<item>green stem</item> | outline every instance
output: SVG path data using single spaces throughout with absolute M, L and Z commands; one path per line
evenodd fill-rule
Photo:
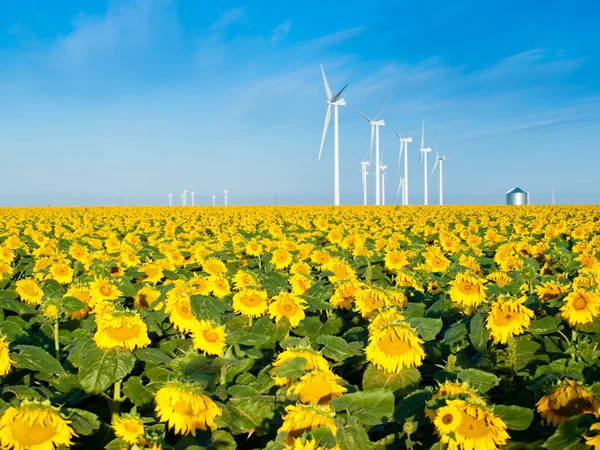
M 114 424 L 119 417 L 120 413 L 120 405 L 122 401 L 121 396 L 121 384 L 122 380 L 120 379 L 115 382 L 114 387 L 113 398 L 110 402 L 110 404 L 112 423 Z
M 54 337 L 55 355 L 56 359 L 60 362 L 60 353 L 59 332 L 59 324 L 58 319 L 57 319 L 54 324 Z
M 262 269 L 261 257 L 260 255 L 257 257 L 258 261 L 258 265 L 259 269 Z
M 253 325 L 253 317 L 249 316 L 249 327 L 251 328 Z

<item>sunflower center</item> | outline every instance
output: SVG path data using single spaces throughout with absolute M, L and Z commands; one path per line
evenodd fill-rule
M 158 275 L 158 271 L 156 268 L 150 267 L 145 270 L 145 272 L 148 277 L 149 278 L 153 278 L 157 276 Z
M 60 266 L 55 269 L 55 273 L 58 275 L 67 275 L 68 273 L 68 272 L 67 268 L 63 266 Z
M 399 356 L 404 354 L 410 351 L 411 349 L 410 343 L 404 340 L 393 341 L 388 337 L 379 341 L 377 345 L 383 353 L 389 356 Z
M 280 313 L 285 316 L 292 316 L 296 312 L 298 308 L 297 307 L 294 303 L 290 302 L 286 302 L 278 307 Z
M 146 294 L 142 294 L 139 294 L 138 301 L 139 305 L 143 308 L 148 308 L 149 306 L 149 305 Z
M 241 302 L 246 306 L 251 307 L 255 307 L 262 303 L 263 299 L 258 295 L 254 294 L 250 295 L 246 295 L 241 298 Z
M 500 312 L 496 317 L 494 321 L 494 324 L 500 327 L 506 326 L 506 325 L 510 324 L 513 318 L 513 315 L 509 312 Z
M 194 411 L 189 407 L 188 403 L 182 400 L 178 400 L 172 407 L 174 411 L 182 415 L 191 416 L 194 414 Z
M 553 409 L 562 416 L 569 417 L 581 414 L 592 412 L 593 406 L 589 400 L 580 397 L 569 400 L 566 404 Z
M 447 414 L 442 417 L 442 422 L 446 425 L 448 425 L 452 423 L 454 419 L 454 418 L 451 414 Z
M 102 295 L 107 296 L 111 295 L 111 287 L 108 285 L 104 284 L 99 289 Z
M 205 330 L 203 333 L 204 338 L 209 342 L 215 342 L 217 341 L 219 337 L 217 333 L 215 331 L 211 330 Z
M 316 400 L 315 403 L 322 404 L 328 403 L 332 400 L 333 394 L 330 384 L 324 379 L 319 377 L 315 378 L 302 389 L 301 396 L 303 400 Z
M 141 432 L 139 423 L 133 421 L 126 421 L 124 424 L 124 428 L 129 432 L 135 434 L 137 434 Z
M 467 414 L 463 415 L 463 420 L 457 431 L 457 433 L 462 435 L 468 438 L 474 439 L 481 438 L 486 435 L 488 430 L 484 418 L 474 418 Z
M 25 295 L 33 297 L 37 295 L 37 293 L 34 287 L 34 286 L 27 284 L 29 285 L 25 285 L 22 289 L 22 291 Z
M 57 434 L 57 430 L 51 425 L 51 421 L 41 422 L 37 418 L 33 423 L 23 420 L 17 420 L 12 425 L 12 429 L 14 440 L 24 447 L 27 448 L 40 445 L 51 439 Z
M 463 292 L 469 293 L 472 291 L 474 286 L 471 284 L 467 282 L 466 282 L 461 285 Z
M 176 307 L 176 309 L 180 316 L 185 319 L 192 319 L 193 317 L 190 307 L 188 304 L 182 304 L 178 303 Z
M 587 301 L 586 300 L 583 296 L 579 295 L 573 303 L 573 308 L 576 310 L 580 311 L 586 309 L 587 305 Z
M 119 327 L 108 327 L 105 332 L 112 339 L 118 341 L 125 342 L 135 338 L 139 335 L 140 329 L 139 325 L 128 326 L 127 324 L 124 324 Z

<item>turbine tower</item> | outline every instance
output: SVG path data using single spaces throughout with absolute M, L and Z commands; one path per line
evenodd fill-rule
M 187 206 L 187 190 L 183 190 L 182 199 L 182 206 Z
M 195 206 L 195 191 L 191 191 L 191 198 L 192 206 Z
M 360 161 L 361 167 L 362 188 L 363 190 L 363 204 L 367 206 L 367 178 L 368 174 L 367 167 L 370 164 L 369 161 Z
M 395 133 L 399 139 L 400 143 L 399 155 L 398 160 L 398 173 L 400 172 L 401 160 L 404 152 L 404 177 L 401 177 L 397 192 L 397 196 L 402 188 L 402 192 L 401 205 L 408 205 L 408 143 L 412 143 L 412 137 L 407 136 L 410 130 L 407 131 L 403 137 L 394 129 Z
M 172 206 L 172 198 L 173 194 L 171 193 L 168 194 L 169 198 L 169 206 Z
M 439 204 L 443 206 L 443 161 L 445 161 L 447 157 L 445 156 L 439 156 L 435 139 L 434 137 L 434 145 L 436 153 L 436 160 L 433 168 L 430 175 L 431 176 L 434 172 L 439 162 Z
M 228 206 L 228 190 L 226 189 L 224 189 L 224 206 Z
M 339 137 L 338 114 L 338 106 L 345 106 L 346 104 L 345 100 L 341 97 L 342 92 L 346 89 L 347 85 L 342 88 L 338 93 L 333 96 L 326 77 L 322 64 L 320 65 L 327 97 L 327 102 L 328 106 L 325 119 L 318 160 L 320 160 L 326 135 L 331 116 L 331 107 L 334 106 L 334 205 L 338 206 L 340 202 L 339 163 Z
M 373 144 L 374 137 L 375 139 L 375 148 L 376 152 L 375 159 L 375 172 L 376 194 L 376 206 L 381 204 L 380 194 L 381 174 L 381 168 L 379 148 L 380 148 L 379 127 L 386 125 L 383 119 L 378 120 L 379 117 L 390 97 L 388 96 L 383 105 L 372 121 L 367 115 L 357 109 L 360 114 L 370 123 L 371 127 L 370 160 L 372 156 Z
M 212 197 L 213 202 L 213 206 L 216 206 L 216 195 L 213 194 Z
M 381 179 L 381 205 L 385 205 L 385 179 L 388 178 L 386 171 L 387 167 L 387 165 L 381 165 L 380 167 L 382 176 Z
M 427 162 L 427 154 L 433 150 L 430 147 L 426 148 L 424 146 L 424 119 L 423 117 L 422 134 L 420 153 L 420 160 L 423 159 L 424 167 L 424 205 L 428 205 L 428 183 Z

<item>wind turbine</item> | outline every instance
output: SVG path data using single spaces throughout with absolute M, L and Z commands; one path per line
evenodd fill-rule
M 420 160 L 423 159 L 424 167 L 424 205 L 428 205 L 428 184 L 427 161 L 427 153 L 432 151 L 430 147 L 424 148 L 424 119 L 423 117 L 422 133 L 421 146 L 420 151 Z
M 376 199 L 376 205 L 381 205 L 380 194 L 381 170 L 380 164 L 379 143 L 379 127 L 386 125 L 383 119 L 378 120 L 378 119 L 386 104 L 390 97 L 388 96 L 383 105 L 372 121 L 367 115 L 357 109 L 360 114 L 370 123 L 371 127 L 371 135 L 370 154 L 370 158 L 372 157 L 373 143 L 373 139 L 375 136 L 375 141 L 376 159 L 375 163 Z
M 436 153 L 436 160 L 433 168 L 430 175 L 431 176 L 434 172 L 439 162 L 439 204 L 443 206 L 443 161 L 445 161 L 447 157 L 445 156 L 439 156 L 435 139 L 434 137 L 434 145 Z
M 213 206 L 216 206 L 216 195 L 213 194 L 212 197 L 213 202 Z
M 368 176 L 367 166 L 370 164 L 369 161 L 360 161 L 361 167 L 362 188 L 363 190 L 363 204 L 367 206 L 367 174 Z
M 183 190 L 182 199 L 182 206 L 187 206 L 187 190 Z
M 191 198 L 192 206 L 195 206 L 195 191 L 191 191 Z
M 339 163 L 339 137 L 338 114 L 338 106 L 345 106 L 346 104 L 345 100 L 341 97 L 342 92 L 346 89 L 347 85 L 342 88 L 338 93 L 333 96 L 326 77 L 322 64 L 320 65 L 327 97 L 327 102 L 328 106 L 324 124 L 318 160 L 320 160 L 327 131 L 331 116 L 331 107 L 334 106 L 334 205 L 338 206 L 340 202 Z
M 388 176 L 386 172 L 387 166 L 388 165 L 381 165 L 380 167 L 382 175 L 381 180 L 381 205 L 385 205 L 385 179 L 389 177 Z
M 224 189 L 224 206 L 228 206 L 228 190 L 226 189 Z
M 168 194 L 169 198 L 169 206 L 172 206 L 172 198 L 173 194 L 171 193 Z
M 395 135 L 396 134 L 400 141 L 400 145 L 398 161 L 398 172 L 400 172 L 400 168 L 403 151 L 404 153 L 404 177 L 401 177 L 397 192 L 397 196 L 399 193 L 402 187 L 402 194 L 401 205 L 408 205 L 408 143 L 412 143 L 412 137 L 407 136 L 410 129 L 405 133 L 406 137 L 402 137 L 394 128 Z

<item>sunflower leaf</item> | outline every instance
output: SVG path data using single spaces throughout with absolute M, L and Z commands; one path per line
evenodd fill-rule
M 595 418 L 591 415 L 578 415 L 570 418 L 559 426 L 553 435 L 545 441 L 543 447 L 549 450 L 575 450 L 581 442 L 583 434 L 587 431 L 592 423 L 595 422 Z
M 91 352 L 83 361 L 78 373 L 80 383 L 86 392 L 90 394 L 97 394 L 109 388 L 113 383 L 129 374 L 133 368 L 136 359 L 134 355 L 128 351 L 120 347 L 116 347 L 107 350 L 97 349 Z
M 339 361 L 343 361 L 346 359 L 361 354 L 360 349 L 352 346 L 341 337 L 333 336 L 319 336 L 317 339 L 317 343 L 323 345 L 322 352 L 326 357 Z
M 373 442 L 370 442 L 368 434 L 358 422 L 356 418 L 349 416 L 346 425 L 338 428 L 336 435 L 336 441 L 341 450 L 354 450 L 358 449 L 365 450 L 370 450 L 374 448 Z
M 275 416 L 275 405 L 272 398 L 260 396 L 250 396 L 252 397 L 234 398 L 231 397 L 223 409 L 223 416 L 218 420 L 234 434 L 241 434 L 251 432 L 260 429 L 268 429 L 270 421 Z
M 412 328 L 416 331 L 419 336 L 426 341 L 434 340 L 438 333 L 441 331 L 443 324 L 442 320 L 438 318 L 408 317 L 407 319 Z
M 493 387 L 497 386 L 500 380 L 497 376 L 491 373 L 476 369 L 466 369 L 458 373 L 458 378 L 464 381 L 469 383 L 469 385 L 477 389 L 480 393 L 484 393 Z
M 308 359 L 301 357 L 294 357 L 284 363 L 280 366 L 273 370 L 273 375 L 283 378 L 298 378 L 304 374 L 304 368 Z
M 190 303 L 192 312 L 197 319 L 209 321 L 215 324 L 219 324 L 223 315 L 227 309 L 227 304 L 224 302 L 212 297 L 197 295 L 190 296 Z
M 366 391 L 377 389 L 387 389 L 393 392 L 407 387 L 416 385 L 420 382 L 421 378 L 419 370 L 415 368 L 406 368 L 398 373 L 392 373 L 378 370 L 376 367 L 370 364 L 364 372 L 362 382 L 363 389 Z
M 470 332 L 469 336 L 474 348 L 477 352 L 482 353 L 487 349 L 487 343 L 490 337 L 490 332 L 485 326 L 485 322 L 482 313 L 477 313 L 471 318 L 470 325 Z
M 87 304 L 74 297 L 68 296 L 62 299 L 61 305 L 63 310 L 67 312 L 74 312 L 79 311 L 87 307 Z
M 131 376 L 123 385 L 123 392 L 135 406 L 142 407 L 148 406 L 153 404 L 154 398 L 151 392 L 144 386 L 140 377 Z
M 533 419 L 533 412 L 531 409 L 517 406 L 497 405 L 493 408 L 495 414 L 501 418 L 506 424 L 509 429 L 516 430 L 526 430 L 530 425 Z
M 21 352 L 16 357 L 15 367 L 36 371 L 44 372 L 61 376 L 67 375 L 65 371 L 59 362 L 46 351 L 39 347 L 24 345 L 14 347 Z
M 101 426 L 97 415 L 85 410 L 78 409 L 74 408 L 69 408 L 65 410 L 68 412 L 68 418 L 71 422 L 70 426 L 71 426 L 78 435 L 90 435 Z
M 336 411 L 346 411 L 351 414 L 354 414 L 357 419 L 362 423 L 366 425 L 377 425 L 388 422 L 392 419 L 394 412 L 394 396 L 391 391 L 383 389 L 376 389 L 369 391 L 357 392 L 343 395 L 331 401 L 330 406 Z

